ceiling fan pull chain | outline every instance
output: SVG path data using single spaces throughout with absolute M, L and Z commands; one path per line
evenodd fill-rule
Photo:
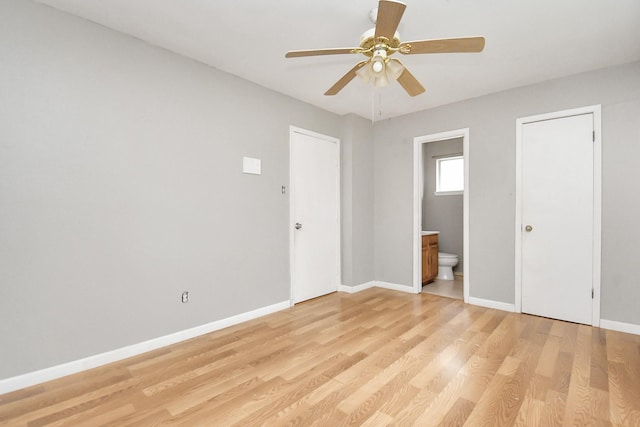
M 375 85 L 372 89 L 371 96 L 371 119 L 372 127 L 374 126 L 375 116 L 375 92 L 376 90 Z

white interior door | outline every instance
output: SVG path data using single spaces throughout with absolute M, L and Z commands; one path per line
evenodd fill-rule
M 340 266 L 339 237 L 339 141 L 332 138 L 299 130 L 291 130 L 291 140 L 292 230 L 293 235 L 292 262 L 292 295 L 294 303 L 317 297 L 338 290 Z
M 592 310 L 594 227 L 594 124 L 593 114 L 582 114 L 574 116 L 526 123 L 522 126 L 521 200 L 522 204 L 521 257 L 522 291 L 522 312 L 585 324 L 592 324 Z

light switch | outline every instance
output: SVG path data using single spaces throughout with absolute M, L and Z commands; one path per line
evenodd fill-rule
M 256 158 L 247 157 L 243 157 L 243 173 L 259 175 L 261 174 L 261 160 Z

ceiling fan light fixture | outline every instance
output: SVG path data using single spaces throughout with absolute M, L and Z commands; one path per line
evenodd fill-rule
M 397 61 L 388 59 L 379 62 L 372 60 L 367 64 L 358 70 L 356 73 L 365 83 L 370 84 L 377 88 L 387 86 L 391 82 L 398 79 L 399 76 L 403 73 L 404 69 L 403 65 Z M 382 67 L 381 71 L 376 71 L 376 64 L 380 64 Z
M 362 67 L 358 70 L 356 72 L 357 76 L 361 78 L 365 83 L 371 83 L 375 78 L 375 74 L 372 69 L 371 63 L 369 62 Z
M 386 74 L 390 80 L 397 80 L 404 71 L 404 66 L 397 60 L 392 59 L 387 61 L 386 66 Z
M 381 73 L 384 69 L 385 67 L 384 60 L 380 58 L 375 58 L 377 59 L 372 60 L 372 64 L 371 67 L 374 73 Z
M 374 50 L 371 61 L 371 67 L 373 72 L 377 74 L 384 74 L 386 66 L 387 59 L 387 55 L 386 48 L 382 48 Z
M 382 72 L 377 75 L 376 76 L 373 80 L 373 84 L 376 88 L 388 86 L 390 82 L 388 78 L 386 73 Z

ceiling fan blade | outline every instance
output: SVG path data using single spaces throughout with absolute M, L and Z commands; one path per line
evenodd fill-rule
M 363 50 L 358 47 L 356 48 L 333 48 L 323 49 L 305 50 L 288 51 L 285 56 L 287 58 L 299 57 L 314 56 L 326 55 L 347 54 L 359 53 Z
M 403 87 L 408 94 L 413 97 L 425 92 L 425 89 L 414 76 L 410 73 L 405 66 L 403 73 L 399 76 L 397 80 L 399 84 Z
M 382 37 L 392 40 L 397 29 L 403 14 L 406 8 L 406 4 L 397 1 L 387 0 L 380 0 L 379 3 L 375 31 L 375 38 Z
M 333 85 L 330 89 L 326 91 L 324 95 L 330 96 L 335 95 L 347 85 L 356 75 L 357 71 L 370 61 L 366 60 L 358 63 Z
M 422 40 L 406 42 L 401 43 L 399 47 L 401 53 L 406 54 L 448 53 L 463 52 L 480 52 L 484 49 L 485 43 L 485 39 L 481 36 L 471 37 L 444 39 Z

